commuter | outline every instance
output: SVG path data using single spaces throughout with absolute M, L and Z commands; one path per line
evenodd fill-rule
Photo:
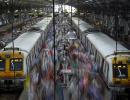
M 46 73 L 44 73 L 42 74 L 41 87 L 41 100 L 46 100 L 47 91 L 46 88 L 46 81 L 47 83 L 46 77 Z
M 37 65 L 35 65 L 32 71 L 30 77 L 31 75 L 31 81 L 30 79 L 31 82 L 30 87 L 31 85 L 30 89 L 30 93 L 34 95 L 30 98 L 34 98 L 32 99 L 34 100 L 39 97 L 38 96 L 37 93 L 38 95 L 37 86 L 39 78 L 39 74 L 37 70 L 37 66 L 36 68 Z
M 57 79 L 56 82 L 56 93 L 57 95 L 56 96 L 57 100 L 64 100 L 64 91 L 62 85 L 63 84 L 61 84 L 59 79 Z
M 85 99 L 84 96 L 84 87 L 83 80 L 83 76 L 81 76 L 79 82 L 79 88 L 80 100 L 84 100 Z
M 65 82 L 64 81 L 64 77 L 62 72 L 63 68 L 63 66 L 61 62 L 59 68 L 57 71 L 57 75 L 60 82 L 61 83 Z
M 78 94 L 78 84 L 76 75 L 73 75 L 71 79 L 70 84 L 68 88 L 69 100 L 77 100 L 78 96 L 77 98 Z
M 47 80 L 46 87 L 46 93 L 47 91 L 46 95 L 46 99 L 44 100 L 54 100 L 54 85 L 52 80 Z
M 72 95 L 74 91 L 74 86 L 73 77 L 70 82 L 69 88 L 68 88 L 69 100 L 72 100 Z

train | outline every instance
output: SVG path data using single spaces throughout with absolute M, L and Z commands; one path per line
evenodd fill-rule
M 96 65 L 94 69 L 99 75 L 106 87 L 112 91 L 125 91 L 129 90 L 130 86 L 130 50 L 127 49 L 127 48 L 117 41 L 116 41 L 107 35 L 95 29 L 94 28 L 94 27 L 90 25 L 86 22 L 79 18 L 75 17 L 72 18 L 73 23 L 73 27 L 76 27 L 76 31 L 81 34 L 76 34 L 81 36 L 78 38 L 80 39 L 83 46 L 84 46 L 85 50 L 89 57 Z
M 11 89 L 24 88 L 24 84 L 26 81 L 26 79 L 29 74 L 31 68 L 35 62 L 39 57 L 39 53 L 42 48 L 42 44 L 43 45 L 46 38 L 48 32 L 52 24 L 52 16 L 48 17 L 45 17 L 45 18 L 34 25 L 26 32 L 22 34 L 17 38 L 7 45 L 2 49 L 0 51 L 0 89 Z

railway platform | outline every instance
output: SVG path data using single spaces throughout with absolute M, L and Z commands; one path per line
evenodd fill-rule
M 28 95 L 28 90 L 24 89 L 19 97 L 19 99 L 17 100 L 29 100 Z

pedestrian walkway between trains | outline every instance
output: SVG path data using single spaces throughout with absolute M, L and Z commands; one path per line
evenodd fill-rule
M 99 87 L 97 82 L 95 80 L 96 77 L 94 73 L 94 75 L 89 75 L 92 74 L 87 72 L 91 72 L 93 70 L 92 63 L 87 55 L 84 51 L 82 45 L 81 45 L 79 40 L 71 41 L 63 48 L 65 52 L 62 52 L 60 53 L 57 48 L 60 44 L 61 42 L 58 41 L 63 40 L 65 39 L 61 39 L 62 37 L 66 35 L 70 28 L 66 25 L 63 26 L 61 25 L 64 19 L 65 18 L 58 18 L 57 16 L 56 21 L 58 21 L 56 25 L 56 43 L 58 43 L 59 42 L 56 47 L 56 52 L 55 56 L 56 60 L 56 94 L 57 100 L 77 100 L 81 99 L 84 100 L 89 98 L 93 98 L 95 100 L 102 100 L 102 98 L 98 96 L 100 96 L 100 92 L 98 91 Z M 51 29 L 49 33 L 48 37 L 45 43 L 44 49 L 42 53 L 43 58 L 44 58 L 40 65 L 42 65 L 40 69 L 34 71 L 32 75 L 37 77 L 37 82 L 33 82 L 33 79 L 31 86 L 33 99 L 29 99 L 32 100 L 37 100 L 35 99 L 42 100 L 53 100 L 54 94 L 54 85 L 53 80 L 54 82 L 54 75 L 53 77 L 54 71 L 54 63 L 53 65 L 54 59 L 54 52 L 53 42 L 52 42 L 54 37 L 53 36 L 53 29 Z M 68 75 L 62 72 L 65 68 L 66 71 L 66 69 L 73 70 L 71 71 L 73 72 Z M 64 30 L 64 27 L 65 27 L 66 30 Z M 34 84 L 37 83 L 39 84 Z
M 91 72 L 92 68 L 93 65 L 91 61 L 90 61 L 88 56 L 84 53 L 83 54 L 83 50 L 77 50 L 82 47 L 74 48 L 74 44 L 72 47 L 71 45 L 69 49 L 70 51 L 68 52 L 72 52 L 68 55 L 70 55 L 70 60 L 68 60 L 72 63 L 70 65 L 71 67 L 72 65 L 71 70 L 75 69 L 77 69 L 73 71 L 75 71 L 75 73 L 79 71 L 80 72 L 79 75 L 73 77 L 69 80 L 73 79 L 71 80 L 77 80 L 77 84 L 78 83 L 80 84 L 78 85 L 79 84 L 75 85 L 74 85 L 76 82 L 73 83 L 73 81 L 70 81 L 70 85 L 67 85 L 71 87 L 68 87 L 68 91 L 67 92 L 69 93 L 69 97 L 72 97 L 74 100 L 74 96 L 75 98 L 74 94 L 77 94 L 79 91 L 79 90 L 77 90 L 78 92 L 72 93 L 72 89 L 73 91 L 77 88 L 75 87 L 80 87 L 80 94 L 81 95 L 85 94 L 84 97 L 84 98 L 89 95 L 89 98 L 95 97 L 96 98 L 100 98 L 99 100 L 103 100 L 101 98 L 102 98 L 99 94 L 101 93 L 96 90 L 98 90 L 97 87 L 99 87 L 94 85 L 97 84 L 94 78 L 91 78 L 88 73 L 89 72 L 93 73 L 92 77 L 93 75 L 94 77 L 95 72 Z M 86 89 L 88 89 L 88 93 L 84 91 Z M 83 75 L 84 67 L 86 71 L 85 71 Z M 78 82 L 78 81 L 78 77 L 80 81 Z M 98 96 L 95 94 L 98 93 Z M 89 83 L 91 82 L 92 84 Z M 77 55 L 77 59 L 76 57 Z M 82 69 L 83 67 L 83 71 Z M 82 76 L 81 74 L 82 72 Z M 79 76 L 80 74 L 80 78 Z M 82 95 L 81 97 L 83 97 Z M 99 99 L 95 99 L 97 100 Z M 77 62 L 74 62 L 75 61 Z M 87 87 L 89 88 L 86 88 Z M 89 92 L 90 91 L 92 92 Z M 73 97 L 72 95 L 73 94 Z M 76 97 L 75 99 L 76 100 Z

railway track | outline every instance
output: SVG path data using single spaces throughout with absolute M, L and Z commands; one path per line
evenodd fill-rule
M 0 92 L 0 100 L 19 100 L 20 95 L 22 92 L 22 90 L 17 90 L 19 91 L 7 92 Z

